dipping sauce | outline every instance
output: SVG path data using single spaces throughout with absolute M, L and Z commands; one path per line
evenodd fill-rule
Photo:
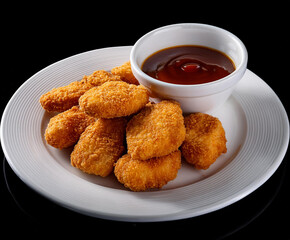
M 183 46 L 177 46 L 163 49 L 149 56 L 144 62 L 141 69 L 144 72 L 150 76 L 158 80 L 169 83 L 187 85 L 207 83 L 220 79 L 230 74 L 235 70 L 235 66 L 232 60 L 225 54 L 217 50 L 201 46 L 191 45 L 185 45 Z

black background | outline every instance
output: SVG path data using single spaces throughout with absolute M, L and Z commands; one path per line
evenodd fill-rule
M 133 45 L 142 35 L 155 28 L 170 24 L 188 22 L 212 24 L 230 31 L 239 37 L 246 45 L 249 55 L 248 68 L 262 78 L 276 93 L 289 113 L 289 106 L 289 34 L 287 6 L 277 1 L 260 4 L 241 2 L 220 3 L 173 1 L 165 3 L 135 2 L 128 4 L 124 2 L 88 3 L 83 1 L 65 5 L 60 2 L 54 4 L 50 2 L 28 6 L 27 3 L 3 6 L 1 20 L 2 58 L 1 114 L 12 95 L 24 81 L 43 68 L 59 60 L 82 52 L 105 47 Z M 177 233 L 195 239 L 246 239 L 263 238 L 290 239 L 289 226 L 290 204 L 290 178 L 289 153 L 287 153 L 281 165 L 271 178 L 257 190 L 240 201 L 220 210 L 198 217 L 176 221 L 153 223 L 128 223 L 102 220 L 84 216 L 61 207 L 44 198 L 29 188 L 13 173 L 1 150 L 1 159 L 3 159 L 1 175 L 1 228 L 13 235 L 32 236 L 63 236 L 73 233 L 82 234 L 82 237 L 97 237 L 124 236 L 132 234 L 136 237 L 151 236 Z

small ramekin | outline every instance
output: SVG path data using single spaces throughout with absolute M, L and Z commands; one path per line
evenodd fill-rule
M 248 56 L 246 48 L 240 39 L 228 31 L 211 25 L 190 23 L 184 23 L 165 26 L 154 30 L 146 34 L 136 42 L 131 51 L 130 60 L 133 73 L 137 80 L 149 90 L 153 101 L 158 102 L 163 99 L 173 99 L 179 102 L 184 113 L 201 112 L 206 112 L 212 110 L 225 102 L 231 94 L 235 86 L 241 79 L 246 71 Z M 197 45 L 209 47 L 220 51 L 224 53 L 232 59 L 236 68 L 232 73 L 225 77 L 209 83 L 188 85 L 174 84 L 163 82 L 153 78 L 143 72 L 141 69 L 143 63 L 147 57 L 160 50 L 166 48 L 180 45 Z

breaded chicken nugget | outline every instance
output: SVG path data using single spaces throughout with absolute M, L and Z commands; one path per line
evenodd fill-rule
M 115 67 L 116 68 L 111 69 L 111 73 L 112 73 L 121 77 L 122 81 L 124 81 L 131 84 L 139 85 L 139 83 L 137 79 L 134 76 L 132 72 L 131 67 L 130 61 L 126 62 L 123 65 Z
M 115 75 L 111 73 L 104 70 L 98 70 L 88 76 L 84 76 L 82 80 L 81 81 L 88 83 L 96 87 L 97 86 L 99 86 L 105 83 L 105 82 L 116 81 L 122 81 L 121 77 L 117 75 Z
M 167 155 L 174 151 L 176 151 L 185 139 L 185 131 L 184 120 L 180 106 L 178 102 L 171 100 L 164 100 L 157 104 L 148 104 L 136 115 L 128 123 L 126 131 L 126 136 L 128 152 L 134 159 L 144 160 Z
M 112 74 L 103 70 L 99 70 L 88 76 L 84 76 L 82 80 L 73 82 L 66 86 L 55 88 L 48 92 L 44 94 L 40 97 L 40 102 L 42 106 L 46 111 L 51 112 L 55 111 L 58 112 L 62 112 L 69 109 L 74 106 L 78 105 L 78 101 L 80 97 L 87 91 L 93 87 L 99 86 L 108 81 L 121 81 L 120 77 Z
M 123 118 L 116 118 L 114 119 L 99 119 L 94 123 L 87 127 L 87 128 L 82 134 L 79 141 L 75 146 L 73 151 L 71 154 L 71 162 L 72 166 L 78 168 L 84 172 L 91 174 L 99 175 L 105 177 L 112 172 L 114 163 L 118 160 L 123 153 L 125 148 L 124 146 L 125 132 L 126 125 L 127 121 Z
M 178 150 L 170 154 L 162 157 L 152 158 L 146 161 L 132 159 L 132 158 L 128 153 L 120 158 L 115 165 L 114 173 L 117 178 L 119 182 L 125 185 L 125 187 L 129 188 L 133 191 L 144 191 L 148 189 L 155 188 L 160 188 L 166 184 L 170 181 L 176 178 L 178 171 L 181 166 L 181 154 L 179 150 Z
M 89 90 L 79 99 L 80 108 L 88 114 L 95 117 L 100 118 L 113 118 L 117 117 L 128 116 L 139 111 L 140 109 L 144 107 L 149 100 L 149 93 L 147 89 L 141 85 L 137 86 L 132 84 L 129 84 L 125 82 L 116 81 L 114 82 L 107 82 L 100 86 Z
M 80 136 L 86 128 L 89 125 L 95 121 L 95 118 L 92 117 L 79 110 L 79 107 L 75 106 L 71 108 L 71 109 L 61 113 L 51 118 L 45 132 L 45 138 L 48 144 L 56 148 L 63 149 L 74 145 L 78 141 Z
M 52 90 L 44 94 L 40 97 L 40 103 L 43 108 L 47 111 L 50 112 L 56 111 L 57 112 L 62 112 L 67 110 L 73 107 L 74 106 L 78 105 L 78 101 L 81 95 L 82 95 L 91 88 L 94 86 L 81 81 L 77 81 L 65 86 L 61 87 L 52 89 Z
M 186 135 L 185 140 L 181 148 L 182 153 L 187 162 L 194 165 L 198 169 L 206 169 L 223 153 L 227 153 L 225 132 L 221 123 L 218 118 L 202 113 L 195 113 L 185 117 Z

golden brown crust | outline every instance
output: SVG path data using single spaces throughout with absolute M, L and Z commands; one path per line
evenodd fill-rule
M 99 70 L 88 76 L 84 76 L 82 80 L 73 82 L 66 86 L 55 88 L 48 92 L 44 94 L 40 97 L 40 102 L 42 106 L 46 111 L 51 112 L 55 111 L 58 112 L 62 112 L 67 110 L 74 106 L 78 105 L 79 98 L 87 91 L 93 87 L 99 86 L 108 81 L 121 81 L 120 77 L 112 74 L 103 70 Z
M 62 112 L 67 110 L 73 107 L 74 106 L 78 105 L 78 101 L 80 97 L 81 96 L 87 91 L 94 86 L 91 85 L 83 82 L 76 81 L 66 86 L 61 87 L 52 89 L 52 90 L 44 94 L 40 97 L 40 102 L 42 106 L 46 111 L 51 112 L 55 111 L 58 112 Z
M 125 187 L 129 188 L 133 191 L 144 191 L 148 189 L 156 188 L 160 188 L 166 184 L 170 181 L 176 178 L 178 171 L 181 166 L 181 154 L 179 150 L 163 157 L 153 158 L 146 161 L 132 159 L 128 153 L 120 158 L 115 165 L 114 172 L 119 182 L 125 185 Z
M 111 71 L 112 73 L 121 77 L 122 81 L 124 81 L 131 84 L 139 85 L 139 83 L 137 79 L 134 76 L 131 69 L 131 65 L 129 61 L 127 63 L 126 61 L 123 65 L 112 68 Z
M 51 118 L 45 132 L 45 138 L 48 144 L 56 148 L 63 149 L 74 145 L 78 140 L 80 136 L 86 128 L 89 125 L 95 121 L 95 118 L 89 116 L 83 112 L 79 110 L 78 106 L 71 107 L 71 109 L 61 113 Z
M 113 118 L 117 117 L 128 116 L 139 111 L 140 109 L 144 107 L 149 100 L 149 93 L 146 88 L 140 85 L 138 86 L 118 81 L 113 82 L 109 82 L 105 83 L 99 87 L 93 88 L 84 94 L 79 100 L 80 108 L 88 114 L 95 117 L 100 118 Z
M 76 167 L 85 172 L 91 174 L 99 175 L 103 177 L 107 176 L 112 172 L 114 163 L 117 161 L 124 151 L 125 147 L 124 148 L 125 130 L 127 121 L 123 118 L 118 118 L 114 119 L 99 119 L 94 123 L 87 127 L 81 136 L 79 142 L 75 146 L 73 151 L 71 154 L 71 162 L 72 166 Z
M 190 115 L 186 117 L 185 116 L 186 135 L 184 143 L 182 144 L 181 151 L 187 162 L 194 165 L 198 169 L 206 169 L 223 153 L 227 153 L 225 132 L 219 119 L 204 113 L 195 113 Z
M 103 84 L 107 82 L 114 81 L 122 81 L 120 76 L 118 76 L 104 70 L 98 70 L 92 73 L 92 74 L 88 76 L 84 76 L 82 80 L 81 81 L 92 85 L 93 86 L 100 86 Z
M 172 152 L 177 150 L 184 140 L 185 136 L 185 131 L 184 120 L 180 106 L 176 101 L 169 100 L 165 100 L 157 104 L 149 104 L 130 120 L 126 130 L 127 136 L 126 136 L 128 148 L 128 153 L 135 159 L 145 160 L 154 157 L 158 157 L 167 155 Z

